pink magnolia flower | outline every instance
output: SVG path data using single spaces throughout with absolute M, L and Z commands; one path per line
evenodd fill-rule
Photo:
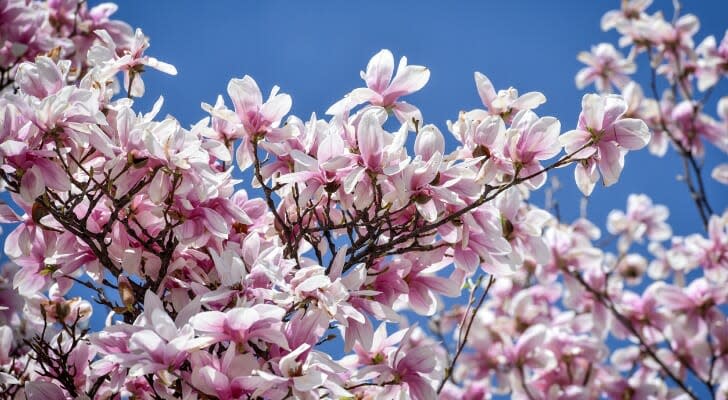
M 560 138 L 561 142 L 572 159 L 578 160 L 575 172 L 576 183 L 583 194 L 590 195 L 600 174 L 596 170 L 597 165 L 602 175 L 605 186 L 609 186 L 617 182 L 624 164 L 624 156 L 628 150 L 637 150 L 647 145 L 651 134 L 646 124 L 640 120 L 622 117 L 627 109 L 627 105 L 622 97 L 614 95 L 606 95 L 586 94 L 582 100 L 582 111 L 579 117 L 577 129 L 564 133 Z
M 43 135 L 55 131 L 63 142 L 67 136 L 78 139 L 72 128 L 88 123 L 104 126 L 106 118 L 100 110 L 98 95 L 92 90 L 67 84 L 66 80 L 70 63 L 63 61 L 56 62 L 47 57 L 39 57 L 35 63 L 23 63 L 20 72 L 19 93 L 27 96 L 6 97 L 12 107 L 18 110 L 20 115 L 25 118 L 24 123 L 30 120 L 37 129 L 18 129 L 13 132 L 14 139 L 22 138 L 29 146 L 40 147 Z M 14 125 L 9 121 L 11 125 L 5 128 L 3 134 L 11 133 L 6 130 Z M 12 112 L 5 112 L 5 118 L 12 117 Z
M 544 370 L 547 371 L 557 367 L 557 362 L 556 355 L 548 347 L 544 346 L 549 338 L 549 331 L 546 325 L 538 324 L 530 327 L 513 343 L 506 346 L 504 350 L 504 355 L 510 368 L 512 369 L 511 382 L 512 389 L 518 393 L 525 391 L 522 385 L 530 387 L 532 383 L 531 381 L 538 378 L 538 371 Z
M 323 397 L 325 392 L 331 398 L 351 397 L 351 393 L 342 386 L 343 382 L 337 374 L 345 372 L 343 368 L 337 365 L 327 356 L 316 351 L 312 351 L 309 344 L 304 343 L 272 364 L 275 373 L 271 373 L 261 369 L 254 371 L 260 378 L 260 384 L 258 388 L 253 394 L 253 398 L 260 396 L 275 399 L 284 399 L 289 391 L 296 398 L 307 400 L 314 400 Z
M 414 341 L 413 335 L 416 327 L 411 327 L 406 331 L 399 348 L 389 355 L 388 367 L 375 381 L 381 384 L 386 384 L 381 394 L 387 398 L 409 398 L 417 400 L 434 400 L 438 398 L 434 388 L 433 376 L 438 370 L 438 361 L 434 354 L 436 350 L 434 345 L 418 344 Z M 373 368 L 377 368 L 376 364 Z
M 601 20 L 601 26 L 602 30 L 607 31 L 615 27 L 618 31 L 623 32 L 624 28 L 629 25 L 632 20 L 643 18 L 645 15 L 645 10 L 652 2 L 652 0 L 627 0 L 621 2 L 621 10 L 611 10 L 604 14 Z
M 204 352 L 196 352 L 191 355 L 192 372 L 189 380 L 195 387 L 204 393 L 223 400 L 239 399 L 243 396 L 252 394 L 257 388 L 260 378 L 253 376 L 253 371 L 260 368 L 260 364 L 251 353 L 239 354 L 235 346 L 230 346 L 219 358 Z
M 610 43 L 602 43 L 592 48 L 591 53 L 587 52 L 580 52 L 577 59 L 588 66 L 577 72 L 575 79 L 577 88 L 582 89 L 588 85 L 594 83 L 599 93 L 610 93 L 612 85 L 620 89 L 622 89 L 630 80 L 628 76 L 636 71 L 636 66 L 632 60 L 626 59 Z
M 371 275 L 366 282 L 366 287 L 376 291 L 378 293 L 372 296 L 377 303 L 391 307 L 399 296 L 408 293 L 408 286 L 404 279 L 404 274 L 409 270 L 410 263 L 407 259 L 400 257 L 396 257 L 386 261 L 382 260 L 374 264 L 369 270 Z
M 653 284 L 648 287 L 641 296 L 633 292 L 627 291 L 622 293 L 617 305 L 621 314 L 630 321 L 631 325 L 649 343 L 657 343 L 663 339 L 663 330 L 667 324 L 669 316 L 664 309 L 660 308 L 658 285 Z M 612 325 L 612 332 L 619 338 L 628 338 L 633 335 L 623 324 L 618 322 Z
M 382 182 L 370 176 L 366 172 L 391 175 L 402 169 L 408 160 L 404 160 L 404 146 L 407 136 L 407 127 L 404 123 L 397 132 L 391 134 L 382 128 L 386 120 L 386 115 L 381 108 L 375 107 L 364 110 L 360 114 L 355 129 L 355 135 L 351 145 L 359 152 L 358 165 L 354 166 L 344 180 L 344 191 L 348 194 L 352 194 L 354 205 L 358 208 L 363 208 L 369 206 L 373 200 L 375 190 L 374 185 Z
M 360 370 L 359 374 L 364 376 L 372 369 L 384 368 L 391 363 L 390 358 L 394 355 L 400 343 L 407 333 L 407 329 L 402 329 L 390 335 L 387 335 L 386 323 L 382 323 L 373 333 L 371 343 L 366 347 L 362 344 L 358 343 L 353 346 L 354 354 L 342 360 L 342 364 L 352 364 L 352 367 L 357 366 L 371 366 L 374 368 L 364 369 Z
M 638 98 L 643 97 L 640 101 L 641 105 L 635 114 L 630 113 L 631 108 L 625 113 L 625 117 L 642 119 L 648 126 L 652 133 L 648 146 L 649 152 L 659 157 L 663 157 L 666 153 L 671 141 L 664 127 L 671 131 L 677 132 L 677 127 L 675 127 L 671 118 L 662 118 L 671 114 L 675 104 L 674 97 L 669 90 L 664 91 L 661 99 L 644 98 L 644 94 L 638 93 L 630 83 L 624 89 L 622 93 L 628 103 L 636 103 Z M 665 127 L 662 126 L 664 121 Z
M 551 255 L 551 261 L 536 268 L 536 274 L 543 283 L 555 281 L 560 271 L 576 271 L 587 270 L 591 268 L 600 268 L 604 257 L 602 251 L 592 246 L 591 241 L 594 237 L 587 236 L 582 230 L 585 220 L 581 220 L 571 226 L 563 225 L 559 225 L 548 227 L 544 232 L 544 241 L 550 249 Z
M 638 82 L 630 81 L 621 88 L 621 93 L 627 104 L 627 109 L 624 115 L 625 118 L 634 118 L 646 120 L 648 116 L 648 106 L 645 99 L 644 92 Z
M 541 323 L 546 324 L 552 323 L 558 310 L 554 306 L 555 302 L 562 296 L 561 288 L 555 284 L 549 285 L 538 285 L 523 289 L 517 292 L 512 298 L 511 302 L 506 306 L 504 311 L 515 320 L 519 326 L 515 329 L 520 329 L 520 326 L 527 326 L 536 325 Z
M 511 128 L 508 132 L 508 137 L 504 155 L 513 161 L 520 177 L 530 176 L 536 174 L 543 169 L 540 162 L 554 157 L 562 150 L 558 138 L 560 131 L 560 122 L 552 117 L 539 117 L 529 109 L 517 113 L 512 122 Z M 545 182 L 547 177 L 546 173 L 541 173 L 526 181 L 529 188 L 536 189 L 542 186 Z
M 409 269 L 405 272 L 403 279 L 407 285 L 407 305 L 420 315 L 432 315 L 436 312 L 439 301 L 437 294 L 443 294 L 450 297 L 456 297 L 460 292 L 463 281 L 458 278 L 458 274 L 454 273 L 448 278 L 441 276 L 437 276 L 437 272 L 449 265 L 451 261 L 447 259 L 442 259 L 442 253 L 435 251 L 428 253 L 420 254 L 416 256 L 404 255 L 404 259 L 409 261 Z
M 13 278 L 13 288 L 17 290 L 20 295 L 29 297 L 41 292 L 56 281 L 63 282 L 66 291 L 70 286 L 66 279 L 61 277 L 66 274 L 73 274 L 82 265 L 85 260 L 81 259 L 74 263 L 74 256 L 77 249 L 74 243 L 77 239 L 71 234 L 60 234 L 54 230 L 46 229 L 32 225 L 29 221 L 25 224 L 20 225 L 7 237 L 5 245 L 6 252 L 20 268 Z
M 282 119 L 289 111 L 292 105 L 291 97 L 286 94 L 278 94 L 279 86 L 274 86 L 267 101 L 263 102 L 261 91 L 254 79 L 247 75 L 240 79 L 233 79 L 229 82 L 227 90 L 234 106 L 234 115 L 227 110 L 214 109 L 208 105 L 203 104 L 203 108 L 214 116 L 219 118 L 239 127 L 240 131 L 234 134 L 234 137 L 244 138 L 236 151 L 236 157 L 239 167 L 244 170 L 251 166 L 254 158 L 252 141 L 265 137 L 268 142 L 279 142 L 289 137 L 291 133 L 288 129 L 279 127 Z
M 627 206 L 627 212 L 625 213 L 620 210 L 614 210 L 609 213 L 607 220 L 607 229 L 611 234 L 619 236 L 619 240 L 618 247 L 621 252 L 626 252 L 632 242 L 641 242 L 645 236 L 650 240 L 655 241 L 661 241 L 666 240 L 672 235 L 672 231 L 670 227 L 666 222 L 669 215 L 669 210 L 663 205 L 653 205 L 652 201 L 647 195 L 641 194 L 632 194 L 628 197 Z
M 292 103 L 291 97 L 286 94 L 278 94 L 279 88 L 274 86 L 267 101 L 263 102 L 261 91 L 254 79 L 247 75 L 240 79 L 232 79 L 228 85 L 228 93 L 233 102 L 234 108 L 246 135 L 251 137 L 260 134 L 265 134 L 269 140 L 275 141 L 279 135 L 283 135 L 287 132 L 277 129 L 283 116 L 290 110 Z
M 24 61 L 30 60 L 51 50 L 55 47 L 64 48 L 69 48 L 71 44 L 67 37 L 59 37 L 47 21 L 47 6 L 31 7 L 21 1 L 12 0 L 3 2 L 0 6 L 0 23 L 4 40 L 0 48 L 0 65 L 9 72 L 8 76 L 12 79 L 16 66 Z M 12 92 L 12 87 L 8 86 L 4 89 Z
M 569 274 L 564 276 L 564 284 L 567 289 L 564 293 L 563 300 L 568 307 L 574 310 L 588 312 L 592 315 L 593 330 L 596 334 L 605 337 L 610 327 L 613 323 L 611 313 L 603 303 L 597 299 L 595 295 L 584 288 L 584 286 Z M 601 288 L 611 296 L 617 296 L 622 288 L 618 285 L 617 280 L 608 280 L 603 268 L 600 264 L 586 264 L 581 266 L 583 271 L 582 273 L 584 281 L 592 288 Z
M 702 112 L 696 101 L 685 100 L 675 105 L 671 111 L 670 118 L 674 125 L 675 129 L 675 135 L 685 148 L 689 149 L 695 156 L 702 157 L 705 151 L 703 138 L 725 152 L 728 152 L 728 135 L 726 130 L 718 122 L 708 115 Z
M 399 171 L 390 177 L 395 190 L 385 193 L 383 200 L 398 208 L 402 208 L 413 203 L 420 215 L 427 221 L 431 222 L 437 220 L 438 216 L 444 211 L 446 203 L 453 204 L 461 204 L 462 200 L 458 198 L 448 189 L 440 185 L 436 178 L 443 162 L 441 153 L 436 152 L 433 157 L 426 161 L 421 158 L 416 158 Z
M 248 218 L 231 204 L 221 199 L 223 201 L 193 202 L 185 199 L 181 199 L 177 201 L 175 209 L 180 217 L 181 223 L 174 230 L 181 243 L 202 246 L 212 242 L 212 239 L 227 239 L 233 223 L 244 223 L 249 222 Z
M 509 89 L 496 91 L 489 78 L 479 72 L 475 72 L 475 79 L 478 92 L 483 103 L 488 108 L 487 113 L 491 115 L 499 115 L 505 122 L 509 123 L 518 111 L 523 110 L 531 110 L 546 102 L 545 96 L 539 92 L 529 92 L 519 96 L 518 92 L 515 88 L 511 87 Z M 482 120 L 485 118 L 475 118 Z
M 282 348 L 287 348 L 288 344 L 282 330 L 282 319 L 286 311 L 278 306 L 267 304 L 256 304 L 249 307 L 235 307 L 226 312 L 210 311 L 200 313 L 192 317 L 189 322 L 194 329 L 201 333 L 200 337 L 209 339 L 211 343 L 229 340 L 240 345 L 251 343 L 263 344 L 268 343 L 275 344 Z
M 6 364 L 11 360 L 10 356 L 10 352 L 12 348 L 14 339 L 13 329 L 10 326 L 4 325 L 0 327 L 0 365 Z
M 454 255 L 453 260 L 456 268 L 463 270 L 469 275 L 475 272 L 478 267 L 490 273 L 508 273 L 512 272 L 509 267 L 502 271 L 494 269 L 497 264 L 493 257 L 500 256 L 506 256 L 512 252 L 512 247 L 505 236 L 500 211 L 495 206 L 486 203 L 472 212 L 463 216 L 463 230 L 454 230 L 455 234 L 451 237 L 446 236 L 442 239 L 454 243 Z
M 716 306 L 724 303 L 728 297 L 728 289 L 722 285 L 711 284 L 706 278 L 698 278 L 690 283 L 687 287 L 683 288 L 661 282 L 655 283 L 658 287 L 654 289 L 657 301 L 666 308 L 672 311 L 685 316 L 687 320 L 685 322 L 684 329 L 694 334 L 699 331 L 703 331 L 707 327 L 706 323 L 721 318 L 725 318 Z
M 336 134 L 348 144 L 349 138 L 348 121 L 340 121 L 335 118 L 330 123 L 317 118 L 316 114 L 312 113 L 310 119 L 305 122 L 295 116 L 289 116 L 286 121 L 286 126 L 291 132 L 291 136 L 284 141 L 276 142 L 264 141 L 259 144 L 264 149 L 272 156 L 261 168 L 261 175 L 266 179 L 278 175 L 284 175 L 294 170 L 294 160 L 291 155 L 294 150 L 315 157 L 318 151 L 318 146 L 331 134 Z M 225 133 L 226 140 L 232 137 L 229 133 Z
M 351 156 L 341 154 L 345 146 L 344 141 L 336 131 L 331 131 L 319 144 L 315 158 L 298 150 L 293 150 L 290 154 L 295 163 L 294 172 L 282 175 L 275 180 L 280 183 L 292 184 L 305 182 L 307 184 L 299 186 L 298 203 L 303 207 L 311 201 L 315 204 L 328 195 L 334 194 L 341 188 L 348 173 L 353 160 Z
M 201 349 L 213 343 L 208 337 L 196 338 L 192 326 L 187 322 L 194 309 L 199 307 L 199 303 L 192 302 L 188 304 L 190 308 L 181 310 L 178 314 L 176 320 L 172 320 L 159 297 L 151 291 L 145 293 L 144 313 L 136 322 L 127 344 L 128 354 L 112 354 L 112 358 L 116 357 L 120 363 L 129 366 L 129 376 L 135 377 L 166 370 L 179 368 L 185 361 L 191 352 Z
M 505 255 L 494 255 L 495 265 L 483 268 L 488 272 L 496 274 L 515 272 L 515 268 L 523 264 L 527 259 L 532 260 L 539 264 L 547 263 L 550 257 L 549 250 L 544 241 L 542 235 L 543 228 L 553 217 L 547 212 L 539 208 L 526 206 L 522 201 L 522 197 L 517 188 L 510 188 L 494 200 L 500 212 L 500 219 L 503 237 L 510 243 L 512 251 Z
M 420 111 L 415 107 L 403 101 L 398 101 L 400 97 L 405 96 L 420 90 L 429 80 L 430 72 L 426 67 L 417 65 L 407 65 L 407 57 L 401 57 L 396 73 L 392 76 L 394 69 L 394 57 L 389 50 L 383 49 L 371 58 L 365 71 L 361 71 L 361 78 L 366 82 L 367 88 L 356 88 L 344 98 L 330 107 L 326 113 L 330 115 L 339 115 L 350 110 L 360 104 L 367 102 L 373 105 L 382 107 L 393 113 L 400 122 L 413 126 L 413 119 L 421 124 L 422 118 Z
M 548 392 L 548 398 L 572 399 L 593 398 L 598 396 L 600 389 L 593 374 L 589 369 L 591 365 L 598 365 L 606 351 L 606 347 L 599 339 L 592 336 L 575 334 L 567 329 L 556 329 L 545 345 L 554 355 L 559 364 L 567 367 L 545 368 L 533 375 L 533 382 L 528 385 L 533 387 L 536 393 L 541 392 Z
M 42 99 L 58 92 L 66 85 L 66 78 L 70 67 L 70 63 L 65 61 L 55 62 L 50 58 L 40 56 L 32 63 L 24 63 L 19 66 L 16 73 L 16 82 L 23 92 L 39 99 Z
M 505 123 L 500 115 L 484 115 L 484 110 L 474 110 L 466 113 L 461 111 L 458 121 L 452 123 L 448 120 L 448 127 L 458 140 L 464 144 L 463 157 L 482 158 L 482 163 L 476 179 L 479 184 L 489 184 L 493 185 L 498 182 L 507 182 L 515 175 L 514 164 L 504 154 L 507 136 Z
M 664 53 L 669 57 L 679 56 L 680 51 L 690 55 L 694 48 L 693 36 L 697 33 L 700 27 L 699 19 L 694 14 L 685 14 L 680 16 L 677 20 L 672 23 L 658 24 L 655 30 L 659 43 L 667 49 Z
M 56 154 L 50 150 L 31 150 L 26 143 L 13 140 L 8 140 L 0 144 L 0 158 L 6 167 L 13 169 L 20 178 L 20 194 L 24 201 L 30 204 L 34 203 L 36 198 L 49 188 L 59 192 L 64 192 L 70 189 L 70 179 L 61 166 L 55 162 Z
M 394 189 L 384 194 L 383 198 L 384 202 L 391 202 L 396 208 L 413 208 L 427 221 L 432 222 L 445 212 L 463 207 L 467 204 L 466 201 L 479 195 L 482 188 L 476 181 L 472 168 L 474 161 L 458 164 L 444 160 L 444 140 L 439 129 L 431 125 L 427 125 L 420 130 L 421 134 L 415 141 L 415 158 L 402 160 L 397 166 L 393 166 L 384 172 L 390 177 L 388 182 Z
M 160 61 L 156 58 L 144 55 L 144 53 L 149 46 L 149 40 L 138 27 L 134 34 L 133 40 L 128 49 L 117 50 L 117 45 L 107 31 L 103 30 L 98 30 L 94 32 L 99 38 L 101 44 L 94 46 L 89 53 L 89 59 L 93 64 L 102 65 L 115 71 L 124 71 L 124 88 L 128 90 L 130 96 L 136 97 L 140 97 L 144 95 L 145 89 L 144 83 L 141 77 L 144 67 L 150 67 L 171 75 L 176 75 L 177 71 L 175 67 L 170 64 Z M 121 51 L 122 55 L 118 55 Z
M 57 7 L 54 17 L 62 27 L 64 34 L 70 35 L 76 50 L 73 59 L 75 65 L 88 64 L 88 51 L 97 41 L 97 36 L 93 33 L 99 30 L 105 30 L 113 40 L 118 49 L 130 49 L 135 38 L 133 28 L 123 21 L 109 19 L 118 9 L 118 5 L 111 3 L 101 3 L 89 9 L 85 4 L 80 6 L 72 1 L 60 1 L 49 5 L 53 8 Z M 77 35 L 71 35 L 75 28 Z
M 699 90 L 704 91 L 713 86 L 718 82 L 721 76 L 728 73 L 728 30 L 725 34 L 719 45 L 716 41 L 715 37 L 711 35 L 705 38 L 701 44 L 696 48 L 696 52 L 700 57 L 697 62 L 697 66 L 696 75 L 698 79 L 697 86 Z
M 670 273 L 675 272 L 682 274 L 686 273 L 696 268 L 700 264 L 699 256 L 692 247 L 690 241 L 686 241 L 685 237 L 673 237 L 671 241 L 670 245 L 667 249 L 657 242 L 651 242 L 648 246 L 648 251 L 655 257 L 651 261 L 648 268 L 648 273 L 651 278 L 657 280 L 666 278 Z
M 432 356 L 433 349 L 428 347 L 421 347 L 411 349 L 401 358 L 393 366 L 395 381 L 400 384 L 406 384 L 408 392 L 412 399 L 417 400 L 433 400 L 437 398 L 436 393 L 432 385 L 423 375 L 432 372 L 436 366 L 436 362 Z
M 614 376 L 604 379 L 603 389 L 608 396 L 613 399 L 620 399 L 627 398 L 637 400 L 648 400 L 658 398 L 665 395 L 659 380 L 654 377 L 642 376 L 646 374 L 637 372 L 632 378 L 628 379 L 621 376 Z
M 311 304 L 312 308 L 309 312 L 321 312 L 329 318 L 333 318 L 346 327 L 350 319 L 362 324 L 366 321 L 363 314 L 349 303 L 350 289 L 355 294 L 365 279 L 363 265 L 359 265 L 345 277 L 341 276 L 344 261 L 343 256 L 347 250 L 343 249 L 339 251 L 335 261 L 328 275 L 323 267 L 315 265 L 297 271 L 291 281 L 291 287 L 293 298 L 296 302 L 302 302 Z
M 706 276 L 714 282 L 724 282 L 728 281 L 728 211 L 721 215 L 714 215 L 710 217 L 708 224 L 708 238 L 698 235 L 692 235 L 686 238 L 686 244 L 691 254 L 704 269 Z
M 42 295 L 36 295 L 26 298 L 26 316 L 28 320 L 34 320 L 41 325 L 44 321 L 44 319 L 50 323 L 55 322 L 62 322 L 69 326 L 73 325 L 75 322 L 84 323 L 90 318 L 93 310 L 91 303 L 78 297 L 65 299 L 59 291 L 59 284 L 53 284 L 49 291 L 49 299 Z
M 670 348 L 659 348 L 656 353 L 661 359 L 667 365 L 679 376 L 685 376 L 688 370 L 687 365 L 701 380 L 708 380 L 712 354 L 710 345 L 708 341 L 705 337 L 705 327 L 701 325 L 701 330 L 696 332 L 691 327 L 685 328 L 685 320 L 682 318 L 672 318 L 670 326 L 666 329 L 670 343 Z M 721 317 L 725 320 L 725 315 Z

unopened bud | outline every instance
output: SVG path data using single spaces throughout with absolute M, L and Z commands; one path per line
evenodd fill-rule
M 31 217 L 34 223 L 39 224 L 41 219 L 48 214 L 48 210 L 39 202 L 35 201 L 32 206 L 31 213 Z
M 135 297 L 133 289 L 127 277 L 122 275 L 118 279 L 118 290 L 123 303 L 127 310 L 131 311 L 135 303 Z

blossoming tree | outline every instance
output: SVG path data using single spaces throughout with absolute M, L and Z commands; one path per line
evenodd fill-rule
M 676 10 L 672 22 L 647 10 L 650 0 L 625 1 L 602 18 L 602 29 L 617 29 L 627 56 L 605 42 L 578 56 L 586 65 L 576 76 L 577 87 L 595 86 L 598 93 L 584 94 L 577 124 L 536 113 L 546 99 L 542 93 L 499 89 L 478 71 L 474 82 L 484 107 L 464 112 L 446 126 L 457 148 L 447 152 L 445 134 L 404 98 L 427 85 L 430 70 L 395 58 L 387 49 L 375 54 L 361 74 L 363 82 L 328 109 L 325 118 L 289 116 L 293 100 L 274 86 L 266 100 L 253 77 L 233 78 L 215 104 L 202 104 L 208 117 L 186 129 L 172 117 L 158 118 L 161 100 L 147 113 L 134 108 L 134 99 L 143 96 L 146 69 L 176 75 L 176 68 L 145 54 L 150 43 L 141 31 L 111 18 L 117 7 L 108 3 L 89 8 L 84 1 L 0 0 L 0 178 L 4 192 L 0 218 L 7 232 L 0 288 L 0 395 L 5 398 L 300 399 L 480 399 L 504 393 L 515 398 L 728 398 L 728 213 L 715 209 L 705 191 L 706 178 L 728 183 L 728 164 L 721 164 L 707 176 L 702 169 L 706 145 L 728 152 L 728 96 L 720 99 L 716 116 L 704 107 L 728 69 L 728 34 L 719 42 L 711 35 L 696 46 L 697 17 Z M 618 181 L 630 152 L 645 148 L 659 156 L 673 150 L 685 164 L 684 181 L 702 222 L 691 236 L 675 237 L 666 221 L 669 211 L 643 194 L 630 195 L 625 210 L 613 210 L 606 223 L 617 250 L 610 252 L 595 223 L 583 218 L 570 222 L 528 200 L 532 191 L 547 190 L 547 174 L 557 168 L 572 168 L 577 186 L 587 197 L 599 181 L 608 187 Z M 647 59 L 653 75 L 648 91 L 631 79 L 640 58 Z M 238 178 L 249 180 L 260 197 L 249 197 Z M 92 312 L 106 316 L 104 326 L 88 324 Z M 94 296 L 77 297 L 79 287 Z

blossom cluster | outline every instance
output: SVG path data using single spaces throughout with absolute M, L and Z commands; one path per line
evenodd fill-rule
M 728 299 L 728 214 L 713 214 L 701 185 L 688 184 L 706 223 L 706 233 L 676 238 L 666 222 L 669 212 L 645 195 L 631 195 L 626 211 L 612 211 L 606 224 L 618 250 L 611 254 L 600 241 L 600 230 L 585 218 L 569 223 L 529 200 L 532 192 L 545 187 L 550 170 L 572 166 L 578 188 L 588 197 L 600 180 L 606 187 L 618 182 L 628 151 L 663 149 L 670 140 L 699 180 L 703 141 L 728 150 L 728 99 L 720 101 L 720 121 L 702 114 L 702 103 L 691 100 L 693 77 L 700 91 L 712 87 L 725 73 L 726 51 L 709 39 L 693 50 L 694 17 L 686 16 L 671 24 L 645 13 L 646 1 L 633 1 L 604 16 L 603 27 L 616 27 L 633 51 L 626 61 L 612 46 L 599 44 L 592 55 L 579 56 L 589 67 L 576 76 L 579 86 L 595 82 L 600 93 L 585 94 L 574 129 L 563 130 L 559 119 L 536 113 L 546 99 L 542 93 L 499 89 L 481 72 L 473 76 L 483 107 L 461 112 L 444 133 L 402 98 L 425 87 L 431 71 L 402 57 L 397 66 L 390 50 L 379 51 L 360 74 L 364 82 L 330 107 L 324 118 L 291 116 L 292 98 L 274 86 L 267 98 L 251 76 L 230 80 L 226 95 L 202 107 L 207 116 L 188 128 L 171 116 L 161 118 L 162 98 L 147 113 L 135 110 L 134 98 L 144 95 L 144 67 L 175 75 L 176 68 L 145 54 L 150 44 L 142 32 L 109 18 L 116 6 L 106 4 L 88 9 L 83 1 L 0 1 L 0 37 L 4 38 L 0 142 L 0 179 L 10 201 L 0 203 L 0 221 L 11 229 L 3 248 L 10 261 L 0 273 L 0 387 L 7 398 L 282 399 L 288 398 L 477 399 L 508 392 L 515 398 L 663 398 L 696 395 L 687 378 L 703 383 L 713 395 L 728 396 L 728 325 L 722 308 Z M 656 73 L 676 83 L 672 97 L 648 100 L 630 78 L 639 53 L 650 53 Z M 92 312 L 105 315 L 105 326 L 90 326 Z M 249 183 L 261 197 L 250 197 L 241 183 Z M 75 296 L 80 287 L 94 294 L 93 299 Z M 623 89 L 622 95 L 607 93 L 611 84 Z M 606 338 L 617 338 L 621 344 L 607 347 Z M 430 320 L 416 324 L 415 314 Z

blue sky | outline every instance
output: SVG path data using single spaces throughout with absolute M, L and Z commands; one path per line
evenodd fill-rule
M 619 6 L 619 1 L 529 0 L 515 2 L 493 1 L 426 2 L 407 0 L 394 2 L 372 1 L 366 5 L 331 1 L 298 2 L 217 0 L 205 3 L 169 0 L 146 1 L 122 0 L 116 17 L 142 28 L 151 39 L 150 54 L 175 65 L 180 73 L 174 78 L 152 71 L 145 76 L 147 96 L 138 102 L 139 110 L 147 109 L 160 93 L 166 97 L 163 111 L 190 125 L 206 115 L 199 107 L 200 102 L 213 103 L 218 94 L 224 94 L 229 79 L 247 74 L 254 77 L 265 94 L 276 84 L 293 97 L 293 113 L 306 120 L 312 111 L 319 115 L 348 91 L 363 84 L 358 75 L 372 55 L 384 47 L 392 50 L 396 58 L 406 55 L 410 63 L 429 66 L 432 78 L 423 90 L 405 99 L 421 108 L 426 122 L 436 124 L 446 133 L 445 120 L 457 118 L 458 111 L 481 107 L 472 76 L 475 70 L 488 75 L 498 89 L 514 86 L 521 92 L 542 91 L 549 101 L 536 110 L 539 115 L 553 115 L 561 120 L 563 132 L 575 126 L 583 93 L 575 88 L 574 75 L 581 66 L 575 55 L 602 41 L 616 42 L 616 32 L 602 32 L 598 24 L 603 13 Z M 661 160 L 644 151 L 629 154 L 621 182 L 610 188 L 597 187 L 589 203 L 589 217 L 602 226 L 610 209 L 625 206 L 628 193 L 645 193 L 671 209 L 670 221 L 678 235 L 701 231 L 698 215 L 683 184 L 675 180 L 683 168 L 673 152 Z M 683 10 L 697 14 L 702 23 L 697 42 L 709 34 L 722 37 L 728 5 L 720 1 L 684 0 Z M 573 167 L 558 172 L 564 188 L 557 194 L 565 220 L 578 216 L 579 194 L 573 182 Z M 723 210 L 728 202 L 728 188 L 708 180 L 708 194 L 716 210 Z M 727 156 L 711 150 L 708 154 L 706 174 Z M 671 1 L 657 0 L 650 10 L 663 9 L 666 15 L 672 15 Z M 647 66 L 641 64 L 638 77 L 647 91 Z M 714 115 L 716 95 L 708 108 Z M 726 93 L 725 81 L 716 93 Z M 543 191 L 534 198 L 541 202 Z

